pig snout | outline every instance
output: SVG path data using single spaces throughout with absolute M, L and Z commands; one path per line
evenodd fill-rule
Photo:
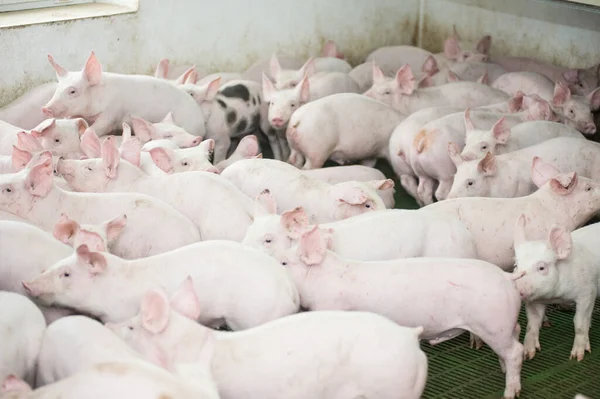
M 190 147 L 194 147 L 198 146 L 201 142 L 202 141 L 202 137 L 198 136 L 199 137 L 195 137 L 188 141 L 187 145 L 188 149 Z
M 33 282 L 31 282 L 21 281 L 22 285 L 28 295 L 32 297 L 36 297 L 40 295 L 41 293 L 38 286 Z
M 591 135 L 596 133 L 596 127 L 594 123 L 587 123 L 585 127 L 584 128 L 583 133 L 586 134 Z
M 47 107 L 43 107 L 42 110 L 42 112 L 45 116 L 50 118 L 54 116 L 54 113 L 51 108 Z
M 276 117 L 271 119 L 271 123 L 274 127 L 279 128 L 283 127 L 284 123 L 283 119 L 281 118 Z
M 211 173 L 220 174 L 220 170 L 214 166 L 210 167 L 206 169 L 205 168 L 205 172 Z

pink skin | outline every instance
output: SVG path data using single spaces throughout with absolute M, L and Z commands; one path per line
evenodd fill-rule
M 154 165 L 159 168 L 162 172 L 169 174 L 191 171 L 201 171 L 219 174 L 221 169 L 212 165 L 209 160 L 210 155 L 214 149 L 214 140 L 210 139 L 202 142 L 199 146 L 185 149 L 173 149 L 160 147 L 149 150 L 148 153 Z
M 69 219 L 70 218 L 64 213 L 58 223 L 54 226 L 53 233 L 54 237 L 60 241 L 75 248 L 85 244 L 93 251 L 97 252 L 102 251 L 108 251 L 109 246 L 117 239 L 123 229 L 126 227 L 127 221 L 126 215 L 122 215 L 98 225 L 85 225 L 81 226 L 77 221 Z
M 509 274 L 504 273 L 494 265 L 478 260 L 443 258 L 400 259 L 387 261 L 355 261 L 343 258 L 328 249 L 331 245 L 330 235 L 315 226 L 310 230 L 302 233 L 298 245 L 290 248 L 284 255 L 276 257 L 290 273 L 299 290 L 302 306 L 307 309 L 316 311 L 331 310 L 353 310 L 373 312 L 382 315 L 403 326 L 423 326 L 422 338 L 435 345 L 459 335 L 466 329 L 481 337 L 500 357 L 502 369 L 507 372 L 504 398 L 513 398 L 521 391 L 519 380 L 523 349 L 517 338 L 517 319 L 520 306 L 520 299 Z M 439 303 L 445 296 L 452 296 L 454 300 L 440 308 Z M 416 303 L 410 299 L 416 297 L 431 299 Z M 426 278 L 429 284 L 418 284 Z M 494 315 L 490 314 L 490 309 L 495 309 Z
M 554 82 L 561 81 L 566 82 L 573 93 L 582 96 L 587 95 L 600 86 L 600 64 L 594 65 L 586 69 L 570 69 L 553 65 L 548 63 L 530 58 L 522 57 L 499 57 L 494 59 L 493 62 L 503 67 L 508 71 L 512 72 L 523 71 L 535 72 L 544 75 Z
M 518 219 L 515 228 L 515 241 L 516 267 L 513 273 L 517 278 L 516 283 L 522 298 L 526 301 L 526 307 L 528 322 L 524 342 L 526 358 L 533 359 L 537 350 L 541 350 L 539 334 L 547 303 L 576 303 L 576 311 L 574 319 L 575 336 L 570 359 L 583 360 L 586 351 L 591 352 L 591 348 L 588 334 L 595 300 L 598 293 L 598 270 L 594 245 L 586 246 L 585 231 L 571 233 L 563 228 L 555 226 L 550 230 L 546 239 L 528 242 L 526 231 L 527 219 L 523 213 Z
M 461 44 L 460 40 L 455 30 L 455 35 L 448 37 L 444 43 L 444 52 L 442 53 L 445 59 L 451 63 L 458 62 L 487 62 L 489 58 L 489 53 L 491 46 L 491 36 L 488 35 L 481 38 L 473 50 L 464 50 L 464 44 Z
M 270 69 L 271 74 L 274 78 L 273 82 L 275 89 L 280 90 L 287 89 L 291 89 L 297 86 L 305 76 L 310 77 L 314 75 L 317 72 L 315 66 L 315 60 L 312 56 L 299 70 L 284 70 L 279 63 L 276 54 L 272 55 Z M 263 82 L 263 88 L 264 86 L 264 80 Z
M 196 147 L 202 141 L 202 137 L 192 135 L 188 133 L 182 128 L 175 124 L 175 122 L 171 113 L 168 113 L 160 123 L 150 123 L 140 118 L 132 117 L 133 130 L 136 136 L 144 143 L 154 140 L 166 139 L 172 141 L 180 148 Z
M 241 333 L 217 333 L 177 313 L 162 289 L 154 289 L 146 292 L 141 302 L 139 314 L 121 323 L 106 326 L 152 362 L 174 372 L 182 365 L 200 362 L 211 364 L 212 372 L 222 398 L 239 398 L 250 392 L 256 397 L 267 399 L 321 397 L 323 392 L 331 392 L 338 398 L 376 397 L 380 399 L 397 398 L 400 391 L 405 399 L 414 399 L 420 397 L 425 385 L 426 373 L 426 357 L 418 347 L 418 338 L 422 329 L 401 327 L 376 314 L 363 312 L 306 312 L 290 316 Z M 262 352 L 260 365 L 255 362 L 254 351 Z M 311 340 L 311 347 L 303 347 L 299 342 L 305 339 Z M 198 301 L 188 294 L 189 307 Z M 370 368 L 366 364 L 382 364 L 386 367 Z M 327 332 L 319 331 L 319 326 L 327 323 Z M 351 357 L 345 356 L 347 352 L 339 350 L 340 346 L 351 352 Z M 298 373 L 302 375 L 303 383 L 297 385 Z M 213 354 L 212 361 L 206 362 L 207 354 Z M 323 371 L 331 378 L 322 379 Z M 344 368 L 337 366 L 343 358 Z M 295 356 L 281 356 L 288 353 L 295 353 Z M 377 350 L 385 345 L 386 351 Z M 270 384 L 262 383 L 266 377 Z
M 375 64 L 373 70 L 373 87 L 363 94 L 382 102 L 407 115 L 428 107 L 454 106 L 459 107 L 476 107 L 504 102 L 508 100 L 509 96 L 501 91 L 479 83 L 471 82 L 457 82 L 420 89 L 410 66 L 405 65 L 397 71 L 395 78 L 386 78 L 379 70 Z
M 52 97 L 56 89 L 57 84 L 54 82 L 49 82 L 33 88 L 9 104 L 0 109 L 0 120 L 15 126 L 19 126 L 23 129 L 32 129 L 48 118 L 42 113 L 41 109 Z
M 70 72 L 58 64 L 50 54 L 47 58 L 57 74 L 58 84 L 54 95 L 42 110 L 47 117 L 81 117 L 86 119 L 99 136 L 106 135 L 121 128 L 122 123 L 129 123 L 131 115 L 153 122 L 159 122 L 168 112 L 173 112 L 173 116 L 180 126 L 188 132 L 197 136 L 205 135 L 204 117 L 197 109 L 197 105 L 184 93 L 168 82 L 152 77 L 140 75 L 125 75 L 104 72 L 93 51 L 88 58 L 82 71 Z
M 321 56 L 324 57 L 332 57 L 341 59 L 345 59 L 345 57 L 343 53 L 338 50 L 336 43 L 332 40 L 327 40 L 323 47 L 321 51 Z
M 529 196 L 517 198 L 463 198 L 446 200 L 428 206 L 422 209 L 437 211 L 457 216 L 474 235 L 479 258 L 495 264 L 506 270 L 511 269 L 514 264 L 512 221 L 516 221 L 520 213 L 524 213 L 532 220 L 527 229 L 528 236 L 534 239 L 540 239 L 546 236 L 552 226 L 557 225 L 571 231 L 582 225 L 600 210 L 600 184 L 583 177 L 578 178 L 575 174 L 561 174 L 551 179 L 538 190 Z
M 216 164 L 215 167 L 221 172 L 227 167 L 236 162 L 245 159 L 262 158 L 262 154 L 260 154 L 260 150 L 257 137 L 253 135 L 248 135 L 243 138 L 239 143 L 235 150 L 227 159 Z
M 31 130 L 30 134 L 37 139 L 40 144 L 42 149 L 50 151 L 57 156 L 61 156 L 68 159 L 77 159 L 81 156 L 80 145 L 80 138 L 89 127 L 86 121 L 82 118 L 70 119 L 52 119 L 46 120 L 36 127 Z

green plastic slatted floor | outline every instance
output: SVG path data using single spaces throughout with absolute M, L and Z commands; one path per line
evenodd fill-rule
M 600 399 L 600 299 L 595 306 L 590 334 L 592 353 L 586 353 L 584 360 L 580 363 L 569 358 L 574 336 L 573 316 L 575 312 L 548 308 L 548 314 L 552 327 L 542 329 L 540 336 L 542 351 L 537 353 L 534 359 L 524 362 L 521 375 L 522 385 L 521 399 L 573 399 L 578 392 L 594 399 Z M 469 334 L 462 334 L 461 336 L 432 347 L 426 341 L 421 344 L 429 359 L 429 375 L 423 399 L 494 399 L 502 397 L 505 380 L 495 353 L 486 345 L 479 351 L 469 348 Z M 418 205 L 401 187 L 396 178 L 396 208 L 417 209 Z M 376 167 L 389 177 L 395 176 L 388 164 L 379 161 Z M 526 318 L 523 309 L 519 320 L 522 331 L 520 342 L 522 343 L 526 326 Z

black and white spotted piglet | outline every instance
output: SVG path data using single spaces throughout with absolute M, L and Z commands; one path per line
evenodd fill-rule
M 268 111 L 267 105 L 262 101 L 262 86 L 256 82 L 244 80 L 234 80 L 221 84 L 221 79 L 218 77 L 205 85 L 196 85 L 194 81 L 187 80 L 185 84 L 178 86 L 193 97 L 200 106 L 204 114 L 206 125 L 206 138 L 211 138 L 215 140 L 214 159 L 215 164 L 226 158 L 232 139 L 238 139 L 260 129 L 266 131 L 269 123 L 265 118 Z M 266 124 L 265 130 L 261 129 L 261 121 Z

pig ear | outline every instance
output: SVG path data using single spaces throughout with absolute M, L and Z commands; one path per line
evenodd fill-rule
M 523 107 L 524 96 L 525 96 L 523 92 L 522 91 L 518 91 L 515 96 L 510 98 L 508 102 L 508 109 L 510 113 L 513 113 L 521 111 Z
M 131 139 L 132 135 L 132 131 L 130 126 L 126 123 L 122 123 L 122 137 L 123 141 L 125 141 Z
M 50 118 L 43 121 L 38 125 L 31 130 L 31 134 L 36 137 L 40 137 L 49 132 L 49 129 L 54 128 L 56 120 L 54 118 Z
M 565 102 L 569 101 L 571 97 L 571 93 L 569 87 L 563 82 L 557 81 L 555 85 L 553 99 L 553 106 L 562 106 Z
M 351 187 L 349 188 L 344 188 L 340 193 L 338 197 L 338 201 L 346 203 L 350 205 L 361 205 L 365 203 L 368 199 L 368 198 L 364 191 L 357 187 Z
M 120 157 L 130 163 L 138 167 L 140 166 L 140 162 L 141 152 L 142 145 L 138 138 L 134 138 L 124 139 L 120 147 L 119 146 Z
M 13 149 L 11 159 L 12 168 L 14 172 L 18 172 L 24 169 L 29 163 L 33 157 L 29 151 L 22 150 L 13 145 Z
M 92 128 L 88 128 L 85 132 L 81 137 L 80 146 L 81 151 L 89 158 L 97 158 L 101 156 L 101 144 L 99 139 L 95 132 Z
M 171 149 L 161 147 L 157 147 L 150 150 L 149 152 L 154 164 L 164 172 L 168 174 L 173 172 L 173 162 L 175 154 Z
M 324 260 L 326 256 L 329 243 L 329 238 L 316 226 L 311 230 L 306 232 L 301 236 L 298 249 L 301 261 L 308 266 L 315 266 L 321 264 Z
M 36 152 L 43 151 L 43 146 L 39 142 L 34 136 L 23 131 L 18 133 L 17 134 L 17 147 L 24 150 L 31 152 Z
M 531 178 L 535 185 L 539 188 L 543 186 L 547 182 L 555 176 L 561 173 L 555 166 L 547 163 L 544 163 L 540 157 L 535 156 L 533 159 L 531 169 Z
M 115 141 L 113 136 L 109 136 L 102 144 L 101 152 L 101 156 L 105 170 L 105 175 L 111 179 L 117 178 L 117 170 L 119 163 L 120 158 L 118 149 Z
M 551 189 L 558 195 L 568 195 L 574 189 L 577 184 L 578 179 L 576 173 L 572 172 L 567 174 L 560 174 L 551 179 L 550 182 Z
M 470 117 L 470 108 L 466 108 L 464 112 L 464 116 L 463 118 L 466 130 L 467 131 L 475 130 L 475 128 L 471 118 Z
M 203 345 L 197 358 L 199 363 L 206 367 L 210 370 L 212 367 L 212 360 L 214 356 L 216 348 L 217 340 L 214 333 L 208 329 L 208 334 L 207 334 Z
M 162 59 L 158 64 L 154 74 L 154 77 L 162 79 L 166 79 L 168 74 L 169 68 L 169 60 L 167 59 Z
M 165 123 L 173 125 L 176 125 L 172 112 L 171 111 L 167 113 L 161 122 L 161 123 Z
M 587 98 L 590 102 L 590 107 L 592 111 L 598 111 L 600 108 L 600 87 L 598 87 L 592 92 L 588 94 Z
M 478 171 L 483 174 L 487 176 L 491 176 L 496 174 L 497 170 L 497 165 L 495 156 L 488 151 L 485 157 L 479 161 L 478 166 Z
M 448 145 L 448 154 L 450 158 L 457 168 L 466 160 L 461 156 L 461 152 L 459 148 L 455 143 L 451 142 Z
M 112 242 L 117 239 L 120 234 L 127 224 L 127 217 L 125 214 L 118 216 L 107 222 L 105 222 L 105 226 L 107 237 L 108 243 Z
M 172 309 L 184 316 L 192 320 L 197 320 L 201 312 L 200 302 L 194 288 L 193 281 L 191 276 L 187 276 L 185 279 L 173 294 L 170 299 L 170 305 Z
M 151 289 L 145 293 L 142 299 L 140 312 L 141 316 L 141 321 L 143 328 L 153 334 L 161 333 L 168 325 L 170 313 L 170 305 L 166 293 L 161 289 Z
M 208 84 L 205 96 L 204 101 L 213 101 L 220 89 L 221 85 L 221 77 L 217 77 L 217 78 L 213 80 Z
M 555 226 L 550 229 L 548 240 L 552 248 L 558 259 L 562 260 L 567 258 L 570 254 L 572 249 L 572 238 L 570 233 L 561 227 Z
M 53 57 L 52 55 L 48 54 L 47 58 L 49 62 L 54 69 L 56 73 L 58 80 L 67 76 L 68 75 L 68 71 L 57 63 Z
M 298 83 L 300 102 L 302 103 L 306 103 L 309 101 L 310 91 L 310 86 L 309 82 L 308 75 L 304 75 L 303 79 Z
M 94 51 L 92 51 L 89 56 L 83 69 L 83 74 L 86 78 L 90 85 L 96 85 L 101 83 L 102 79 L 102 68 L 96 56 Z
M 255 199 L 254 212 L 254 218 L 273 214 L 276 214 L 277 210 L 277 205 L 275 200 L 268 189 L 264 189 Z
M 24 394 L 32 391 L 32 390 L 28 383 L 12 374 L 10 374 L 3 380 L 0 389 L 0 393 L 4 394 L 8 394 L 15 393 Z M 21 398 L 20 394 L 19 396 L 15 396 L 15 398 Z
M 418 82 L 417 87 L 420 88 L 425 88 L 434 86 L 434 83 L 431 77 L 432 76 L 427 75 L 423 75 Z
M 53 236 L 58 240 L 66 244 L 70 244 L 70 239 L 75 235 L 80 228 L 80 225 L 76 221 L 69 219 L 67 215 L 63 213 L 59 221 L 55 225 L 53 229 Z
M 198 81 L 199 79 L 199 75 L 195 68 L 191 69 L 185 80 L 184 84 L 190 84 L 195 85 Z
M 381 68 L 374 62 L 372 62 L 372 79 L 374 83 L 380 82 L 385 80 L 385 75 Z
M 338 54 L 337 47 L 334 41 L 328 39 L 322 49 L 321 54 L 322 57 L 338 57 Z
M 456 26 L 457 25 L 453 24 L 453 29 L 452 36 L 456 38 L 457 40 L 461 40 L 456 28 Z
M 134 133 L 143 143 L 145 143 L 154 139 L 156 135 L 156 131 L 153 125 L 149 122 L 141 118 L 131 117 L 131 120 Z
M 263 73 L 262 76 L 262 82 L 263 96 L 265 101 L 269 102 L 272 96 L 276 89 L 275 88 L 273 82 L 269 79 L 265 73 Z
M 507 126 L 506 117 L 503 117 L 494 124 L 491 130 L 496 140 L 500 144 L 506 144 L 510 136 L 511 132 L 510 127 Z
M 422 71 L 428 74 L 429 75 L 433 75 L 439 72 L 439 70 L 437 62 L 434 56 L 430 54 L 425 61 L 422 66 Z
M 177 85 L 181 85 L 185 83 L 192 72 L 193 71 L 195 70 L 195 65 L 186 70 L 186 71 L 175 80 L 175 84 Z
M 450 70 L 448 70 L 447 73 L 447 79 L 448 83 L 460 82 L 461 80 L 458 76 L 457 74 Z
M 85 119 L 81 118 L 78 118 L 74 121 L 76 121 L 76 125 L 78 130 L 78 135 L 81 137 L 89 127 L 89 125 Z
M 281 216 L 281 223 L 284 229 L 286 229 L 288 236 L 293 239 L 298 239 L 302 233 L 309 225 L 308 217 L 302 207 L 297 207 L 297 208 L 283 212 Z
M 477 81 L 477 83 L 483 84 L 485 85 L 489 85 L 489 76 L 487 72 L 485 72 Z
M 391 179 L 387 179 L 383 180 L 372 180 L 365 183 L 377 190 L 383 190 L 390 189 L 394 188 L 394 181 Z
M 461 49 L 457 38 L 453 37 L 450 37 L 445 40 L 444 45 L 444 55 L 447 59 L 453 60 L 457 59 L 461 51 Z
M 309 77 L 313 76 L 316 72 L 316 68 L 314 63 L 315 61 L 314 57 L 310 57 L 306 62 L 300 69 L 299 71 L 302 76 Z
M 76 248 L 76 254 L 79 261 L 87 266 L 90 273 L 94 275 L 100 274 L 106 271 L 107 263 L 104 255 L 98 252 L 92 252 L 86 244 L 83 244 Z
M 46 196 L 49 193 L 53 186 L 53 169 L 52 156 L 50 152 L 45 152 L 41 158 L 40 156 L 40 162 L 30 170 L 25 182 L 27 188 L 30 193 L 35 196 L 42 197 Z
M 238 145 L 236 151 L 245 158 L 252 157 L 256 156 L 260 151 L 257 137 L 254 135 L 248 135 L 243 138 Z
M 398 71 L 396 75 L 396 81 L 402 90 L 402 93 L 409 95 L 413 93 L 415 89 L 416 83 L 415 78 L 408 64 L 404 64 Z
M 487 36 L 482 37 L 477 44 L 476 47 L 477 52 L 487 55 L 489 55 L 489 50 L 490 52 L 492 41 L 492 37 L 489 35 L 485 35 Z
M 514 243 L 515 248 L 520 245 L 527 241 L 526 234 L 526 217 L 524 214 L 520 214 L 515 224 L 513 237 Z
M 274 52 L 270 60 L 270 72 L 272 77 L 274 78 L 280 73 L 282 69 L 277 56 Z
M 568 84 L 575 84 L 578 82 L 579 78 L 579 74 L 577 69 L 569 69 L 562 74 L 562 76 Z

